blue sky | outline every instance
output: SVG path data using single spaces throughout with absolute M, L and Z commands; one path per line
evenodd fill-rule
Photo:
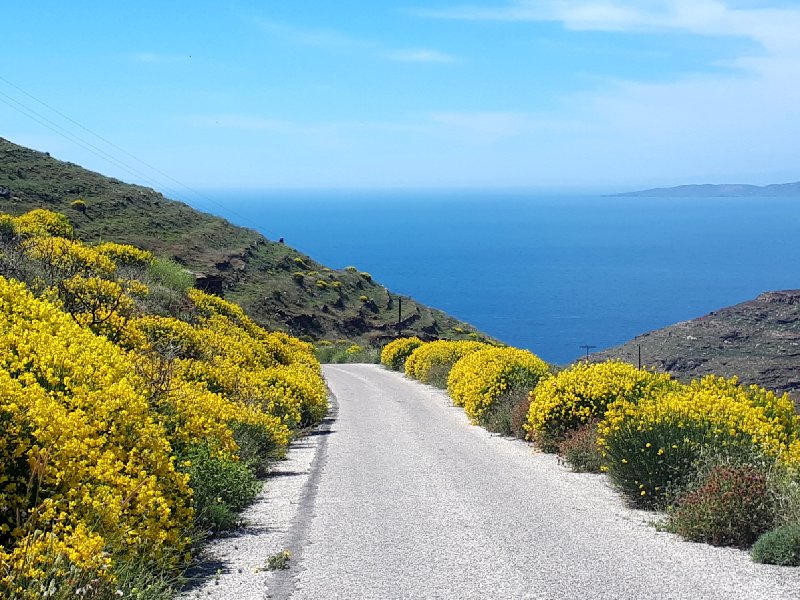
M 800 1 L 696 0 L 452 0 L 232 1 L 111 2 L 34 0 L 4 5 L 2 52 L 0 56 L 0 136 L 111 175 L 169 190 L 181 184 L 200 189 L 368 187 L 447 187 L 623 190 L 695 182 L 767 183 L 800 180 Z

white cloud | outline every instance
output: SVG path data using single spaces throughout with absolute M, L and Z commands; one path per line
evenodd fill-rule
M 167 54 L 163 54 L 151 52 L 139 52 L 128 55 L 130 59 L 136 62 L 155 64 L 173 64 L 185 62 L 191 59 L 190 55 Z
M 456 132 L 478 138 L 499 138 L 515 136 L 521 134 L 530 128 L 530 118 L 522 113 L 510 112 L 466 111 L 431 112 L 427 118 L 441 130 Z
M 357 38 L 336 30 L 325 28 L 319 28 L 299 27 L 276 21 L 265 19 L 257 19 L 256 24 L 264 31 L 270 34 L 284 39 L 292 43 L 330 49 L 374 48 L 378 46 L 376 42 Z
M 742 36 L 756 41 L 769 51 L 782 52 L 789 51 L 800 52 L 800 8 L 736 7 L 720 0 L 642 0 L 635 2 L 612 0 L 517 0 L 503 6 L 488 8 L 468 6 L 439 10 L 422 9 L 412 12 L 419 16 L 434 18 L 473 20 L 536 21 L 562 22 L 568 29 L 603 31 L 681 31 L 710 36 Z
M 390 60 L 400 62 L 425 63 L 430 63 L 447 64 L 457 62 L 458 59 L 454 56 L 440 51 L 427 49 L 410 49 L 406 50 L 399 50 L 387 53 L 385 57 Z
M 722 178 L 737 179 L 780 170 L 797 169 L 795 140 L 800 139 L 800 6 L 770 8 L 767 3 L 734 4 L 717 0 L 655 0 L 634 2 L 618 0 L 519 0 L 496 7 L 464 6 L 442 11 L 416 10 L 419 16 L 454 19 L 561 22 L 567 29 L 618 32 L 687 33 L 715 37 L 741 37 L 757 43 L 761 48 L 749 47 L 727 65 L 737 69 L 700 75 L 689 73 L 660 83 L 612 80 L 589 91 L 562 95 L 558 106 L 545 115 L 476 114 L 458 113 L 438 121 L 472 130 L 475 135 L 503 135 L 524 146 L 523 152 L 535 157 L 540 151 L 529 140 L 545 139 L 553 175 L 575 165 L 581 179 L 597 181 L 640 178 L 655 182 L 690 176 L 702 177 L 717 174 Z
M 273 36 L 279 37 L 291 43 L 295 44 L 315 47 L 327 50 L 355 50 L 367 53 L 383 59 L 398 62 L 447 64 L 457 62 L 457 57 L 439 50 L 427 48 L 397 49 L 379 41 L 359 38 L 334 29 L 299 27 L 271 20 L 259 19 L 255 21 L 259 28 Z
M 304 122 L 272 118 L 247 114 L 207 114 L 190 116 L 185 119 L 191 126 L 198 127 L 245 131 L 253 133 L 288 137 L 294 141 L 303 140 L 317 146 L 337 148 L 350 147 L 361 139 L 375 134 L 412 135 L 426 134 L 430 128 L 430 123 L 395 121 L 314 121 Z

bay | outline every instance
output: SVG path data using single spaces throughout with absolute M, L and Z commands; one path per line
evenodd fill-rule
M 255 229 L 274 241 L 283 237 L 286 243 L 335 269 L 354 264 L 394 291 L 443 310 L 512 345 L 531 350 L 547 360 L 564 365 L 582 354 L 588 344 L 592 351 L 617 345 L 639 334 L 756 297 L 766 290 L 800 288 L 800 245 L 796 240 L 800 210 L 800 198 L 635 198 L 538 194 L 521 191 L 335 191 L 212 192 L 217 204 L 193 203 L 198 208 L 223 215 L 234 223 Z

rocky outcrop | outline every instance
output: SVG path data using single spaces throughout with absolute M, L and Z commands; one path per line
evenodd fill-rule
M 715 311 L 696 319 L 680 323 L 642 335 L 623 345 L 591 355 L 590 360 L 597 361 L 615 358 L 637 364 L 640 348 L 643 364 L 672 374 L 679 379 L 686 380 L 713 373 L 728 377 L 736 375 L 743 383 L 757 384 L 772 390 L 791 393 L 796 399 L 800 398 L 800 290 L 768 291 L 753 300 Z

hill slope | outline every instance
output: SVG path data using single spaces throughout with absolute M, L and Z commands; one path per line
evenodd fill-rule
M 699 377 L 712 373 L 729 377 L 737 374 L 743 383 L 757 384 L 771 390 L 791 392 L 796 399 L 800 395 L 800 290 L 766 292 L 753 300 L 718 310 L 699 318 L 674 325 L 642 335 L 620 346 L 591 355 L 592 362 L 616 358 L 635 364 L 638 360 L 638 347 L 641 346 L 643 364 L 668 372 L 683 380 Z
M 149 188 L 123 183 L 0 138 L 0 212 L 18 215 L 37 207 L 64 213 L 70 218 L 80 239 L 87 242 L 109 240 L 136 245 L 177 262 L 199 275 L 203 285 L 223 290 L 225 298 L 238 302 L 260 325 L 315 339 L 346 339 L 363 344 L 377 344 L 395 336 L 398 316 L 397 296 L 356 269 L 332 270 L 284 244 L 270 241 L 256 231 L 235 226 L 223 219 L 197 211 L 183 203 L 171 200 Z M 408 298 L 402 298 L 402 330 L 405 335 L 418 335 L 426 339 L 441 337 L 460 338 L 479 334 L 471 326 Z M 72 204 L 77 199 L 84 200 L 85 206 Z
M 762 186 L 743 184 L 707 184 L 683 185 L 675 187 L 650 189 L 619 194 L 616 196 L 627 197 L 694 197 L 698 198 L 721 197 L 800 197 L 800 182 L 780 184 L 773 184 Z

